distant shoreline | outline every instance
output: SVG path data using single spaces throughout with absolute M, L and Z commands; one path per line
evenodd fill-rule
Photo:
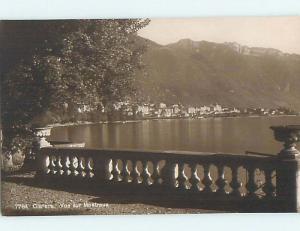
M 144 121 L 148 121 L 153 120 L 153 121 L 158 120 L 171 120 L 175 119 L 180 120 L 184 119 L 185 120 L 189 119 L 192 120 L 213 119 L 238 118 L 256 118 L 260 117 L 265 118 L 272 117 L 295 117 L 300 116 L 300 115 L 272 115 L 266 116 L 254 115 L 250 115 L 248 116 L 221 116 L 209 117 L 193 118 L 189 117 L 181 118 L 175 117 L 177 118 L 162 117 L 164 118 L 147 118 L 134 120 L 114 121 L 101 121 L 97 122 L 83 121 L 73 122 L 63 123 L 59 123 L 49 124 L 48 126 L 53 128 L 58 127 L 76 126 L 83 125 L 105 124 L 119 124 L 132 123 L 136 123 Z

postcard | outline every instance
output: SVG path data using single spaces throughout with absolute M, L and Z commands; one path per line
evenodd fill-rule
M 1 75 L 1 204 L 2 214 L 7 216 L 68 215 L 170 214 L 292 212 L 300 212 L 300 153 L 296 146 L 300 139 L 300 16 L 286 16 L 282 17 L 223 17 L 142 19 L 2 20 L 0 24 L 2 64 Z

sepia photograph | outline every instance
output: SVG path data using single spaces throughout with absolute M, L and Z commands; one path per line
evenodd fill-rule
M 300 16 L 238 17 L 220 17 L 172 18 L 24 20 L 0 20 L 1 90 L 1 213 L 6 216 L 81 215 L 103 215 L 235 213 L 300 213 L 300 148 L 296 147 L 300 139 Z

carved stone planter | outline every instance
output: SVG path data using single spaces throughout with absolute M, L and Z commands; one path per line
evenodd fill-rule
M 46 140 L 46 137 L 48 137 L 51 135 L 51 131 L 52 127 L 48 126 L 46 127 L 44 127 L 34 128 L 34 132 L 35 140 L 39 146 L 39 148 L 50 146 L 52 145 Z
M 279 154 L 280 157 L 293 159 L 300 158 L 300 153 L 296 148 L 296 143 L 300 141 L 300 125 L 288 125 L 286 126 L 272 126 L 271 128 L 274 132 L 275 139 L 280 142 L 284 142 L 284 147 Z
M 31 170 L 35 170 L 36 166 L 35 165 L 36 158 L 40 149 L 44 147 L 47 147 L 52 145 L 45 139 L 51 135 L 51 131 L 52 127 L 48 126 L 46 127 L 41 127 L 33 128 L 34 133 L 34 137 L 32 143 L 32 147 L 30 151 L 26 155 L 24 162 L 23 168 Z

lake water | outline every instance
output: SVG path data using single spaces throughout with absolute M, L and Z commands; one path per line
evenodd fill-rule
M 52 129 L 50 140 L 69 140 L 75 142 L 86 142 L 86 147 L 101 148 L 163 150 L 180 150 L 210 152 L 237 153 L 245 153 L 245 151 L 252 151 L 275 154 L 281 150 L 282 145 L 274 140 L 272 130 L 268 127 L 275 125 L 300 124 L 300 116 L 284 116 L 280 117 L 263 117 L 219 118 L 193 119 L 176 119 L 150 120 L 121 123 L 113 123 L 99 124 L 56 127 Z

